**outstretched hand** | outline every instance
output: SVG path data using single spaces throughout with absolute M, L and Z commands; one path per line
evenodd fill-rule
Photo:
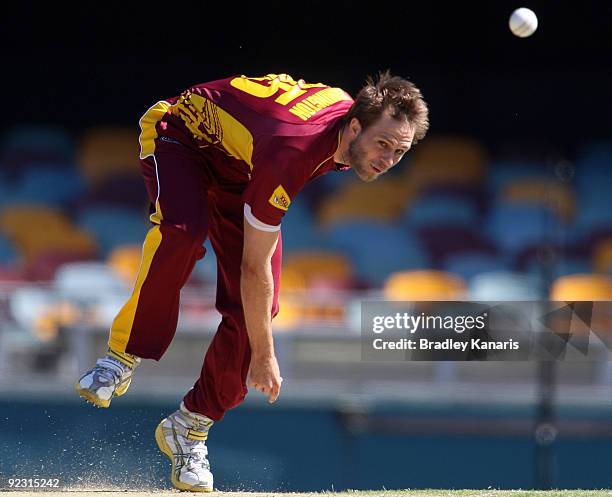
M 268 400 L 271 404 L 276 401 L 280 392 L 281 384 L 283 380 L 281 376 L 277 360 L 275 356 L 260 358 L 252 357 L 250 367 L 249 374 L 248 385 L 268 396 Z

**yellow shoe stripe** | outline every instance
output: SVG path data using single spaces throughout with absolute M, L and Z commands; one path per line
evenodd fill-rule
M 195 440 L 203 440 L 203 441 L 207 440 L 208 436 L 208 432 L 204 432 L 192 430 L 190 429 L 187 434 L 187 438 Z
M 135 363 L 135 360 L 130 356 L 126 354 L 116 352 L 111 349 L 108 349 L 108 353 L 115 358 L 124 364 L 131 368 L 133 368 Z

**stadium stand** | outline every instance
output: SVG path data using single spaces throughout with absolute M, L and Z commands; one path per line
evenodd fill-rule
M 491 156 L 482 144 L 466 136 L 432 136 L 386 177 L 372 184 L 362 184 L 349 173 L 331 173 L 307 188 L 294 202 L 283 220 L 284 269 L 282 278 L 283 310 L 278 320 L 288 329 L 309 319 L 316 323 L 327 316 L 332 321 L 348 317 L 331 295 L 342 295 L 345 303 L 361 292 L 377 292 L 378 296 L 408 299 L 423 298 L 497 300 L 524 300 L 606 296 L 612 270 L 612 211 L 610 207 L 612 146 L 608 141 L 585 144 L 563 171 L 550 162 L 522 154 Z M 146 191 L 139 176 L 137 130 L 113 127 L 92 128 L 76 139 L 57 127 L 21 126 L 8 131 L 0 141 L 0 284 L 28 287 L 30 281 L 44 282 L 60 294 L 93 299 L 105 292 L 115 297 L 100 303 L 101 315 L 110 320 L 118 305 L 117 292 L 127 292 L 139 268 L 142 241 L 149 226 Z M 197 264 L 187 286 L 213 288 L 216 278 L 216 259 L 208 241 L 207 256 Z M 311 299 L 311 307 L 298 305 L 298 299 Z M 328 310 L 318 298 L 328 296 Z

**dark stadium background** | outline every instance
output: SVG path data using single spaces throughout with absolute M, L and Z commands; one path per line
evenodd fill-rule
M 496 2 L 304 1 L 226 4 L 222 2 L 181 2 L 169 4 L 107 3 L 64 5 L 26 2 L 6 8 L 2 23 L 4 128 L 18 122 L 46 122 L 63 124 L 76 132 L 88 126 L 109 123 L 136 124 L 140 115 L 153 101 L 176 94 L 191 84 L 239 73 L 250 75 L 284 71 L 296 77 L 336 84 L 355 94 L 367 75 L 386 68 L 412 78 L 421 87 L 431 107 L 432 132 L 468 133 L 496 146 L 515 139 L 552 144 L 563 154 L 583 140 L 609 136 L 612 36 L 612 4 L 605 2 Z M 529 6 L 538 14 L 540 26 L 534 36 L 523 40 L 512 35 L 507 26 L 509 14 L 518 6 Z

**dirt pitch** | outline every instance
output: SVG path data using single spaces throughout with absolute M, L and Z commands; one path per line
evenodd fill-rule
M 580 490 L 546 491 L 512 490 L 503 491 L 497 490 L 405 490 L 383 491 L 357 491 L 310 493 L 281 493 L 231 492 L 215 492 L 209 493 L 181 492 L 172 490 L 146 491 L 123 490 L 124 489 L 78 489 L 59 491 L 0 491 L 0 495 L 8 497 L 118 497 L 171 497 L 203 495 L 211 497 L 612 497 L 612 490 Z

